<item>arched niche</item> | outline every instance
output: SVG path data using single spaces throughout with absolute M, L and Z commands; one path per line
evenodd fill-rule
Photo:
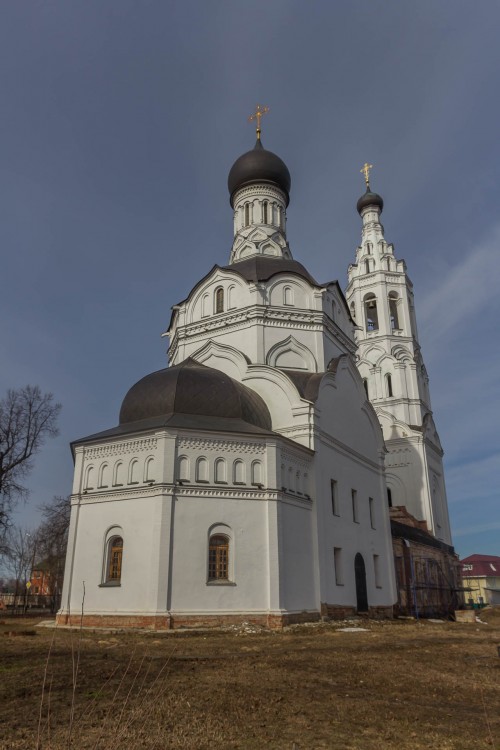
M 302 370 L 312 372 L 318 372 L 317 364 L 313 354 L 308 348 L 296 340 L 293 336 L 289 336 L 287 339 L 274 345 L 269 351 L 266 358 L 266 364 L 270 366 L 285 369 Z

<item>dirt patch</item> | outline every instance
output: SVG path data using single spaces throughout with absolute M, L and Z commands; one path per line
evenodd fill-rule
M 431 747 L 443 750 L 480 750 L 500 747 L 500 660 L 496 646 L 500 643 L 500 613 L 483 611 L 480 618 L 488 624 L 429 623 L 410 621 L 363 621 L 364 632 L 342 632 L 341 628 L 360 624 L 351 622 L 297 626 L 282 632 L 236 628 L 206 633 L 175 634 L 117 633 L 39 629 L 36 638 L 4 637 L 0 638 L 0 749 L 37 748 L 45 749 L 126 747 L 163 750 L 224 748 L 308 750 L 313 747 L 343 750 L 418 750 Z M 77 669 L 77 681 L 73 699 L 73 675 Z M 22 629 L 32 628 L 34 623 L 22 622 Z

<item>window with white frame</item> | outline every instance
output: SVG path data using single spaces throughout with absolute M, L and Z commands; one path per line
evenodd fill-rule
M 230 546 L 228 536 L 218 533 L 210 536 L 209 543 L 208 568 L 208 581 L 229 581 L 229 560 Z
M 107 532 L 104 552 L 103 581 L 103 585 L 121 585 L 123 561 L 123 535 L 122 530 L 118 527 L 114 527 Z

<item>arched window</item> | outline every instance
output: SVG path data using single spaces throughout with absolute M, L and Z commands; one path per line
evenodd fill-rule
M 234 309 L 236 306 L 236 289 L 235 285 L 231 285 L 228 289 L 227 294 L 227 309 Z
M 356 313 L 355 304 L 353 301 L 350 306 L 351 318 L 352 316 L 353 321 L 357 320 L 356 319 Z
M 179 481 L 189 481 L 190 479 L 189 463 L 189 459 L 185 456 L 180 456 L 178 460 L 178 477 Z
M 377 303 L 375 295 L 371 294 L 365 298 L 365 301 L 366 331 L 373 331 L 378 330 L 379 326 L 378 319 L 377 307 Z
M 264 201 L 262 205 L 262 219 L 264 224 L 268 224 L 268 202 Z
M 249 226 L 250 224 L 250 206 L 247 202 L 244 207 L 244 226 Z
M 389 507 L 393 507 L 392 494 L 392 492 L 390 488 L 387 488 L 387 495 L 388 505 Z
M 113 479 L 113 486 L 123 486 L 124 482 L 124 466 L 122 461 L 118 461 L 114 466 Z
M 372 251 L 372 246 L 370 242 L 366 243 L 366 253 L 370 255 Z
M 144 467 L 144 482 L 150 482 L 154 481 L 153 477 L 154 457 L 150 457 L 146 459 Z
M 388 297 L 389 305 L 390 324 L 391 330 L 399 330 L 400 328 L 398 317 L 398 312 L 397 308 L 398 302 L 398 295 L 394 292 L 390 292 Z
M 94 488 L 94 479 L 95 471 L 93 466 L 89 466 L 86 471 L 85 477 L 84 488 L 86 490 L 90 490 Z
M 196 468 L 196 482 L 209 482 L 208 467 L 208 462 L 206 458 L 202 457 L 197 459 Z
M 209 544 L 208 569 L 208 581 L 223 580 L 229 580 L 229 538 L 221 534 L 217 534 L 210 537 Z
M 386 267 L 389 272 L 391 269 L 391 260 L 388 256 L 386 259 Z
M 392 381 L 392 377 L 390 373 L 386 375 L 387 389 L 387 396 L 389 397 L 393 397 Z
M 104 488 L 108 487 L 109 483 L 109 466 L 106 462 L 100 467 L 98 487 L 100 488 Z
M 245 475 L 245 466 L 242 460 L 236 460 L 233 465 L 233 478 L 234 484 L 245 484 L 246 480 Z
M 365 262 L 365 271 L 366 273 L 370 273 L 370 263 L 368 259 L 366 259 Z
M 129 468 L 129 473 L 128 484 L 138 484 L 139 480 L 138 474 L 139 468 L 139 463 L 137 459 L 133 459 L 130 463 Z
M 106 557 L 105 578 L 105 582 L 110 583 L 119 584 L 121 580 L 123 553 L 123 538 L 118 535 L 113 535 L 108 540 L 106 546 Z
M 363 384 L 365 391 L 367 399 L 369 399 L 369 393 L 368 382 L 367 378 L 364 378 L 363 380 Z
M 293 305 L 294 303 L 293 290 L 290 286 L 285 286 L 283 292 L 284 305 Z
M 263 485 L 262 463 L 259 461 L 254 461 L 252 464 L 252 485 Z
M 206 317 L 210 315 L 209 304 L 209 294 L 205 294 L 202 299 L 202 317 Z
M 214 474 L 216 483 L 227 483 L 227 476 L 226 461 L 222 458 L 218 458 L 215 462 Z
M 224 291 L 222 287 L 220 287 L 215 290 L 215 313 L 220 313 L 224 311 Z

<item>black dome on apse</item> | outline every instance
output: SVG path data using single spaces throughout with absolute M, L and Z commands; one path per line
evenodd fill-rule
M 266 182 L 276 185 L 285 193 L 287 206 L 289 202 L 289 195 L 291 184 L 291 177 L 288 169 L 282 159 L 272 152 L 264 149 L 259 138 L 253 149 L 240 156 L 234 163 L 229 173 L 228 184 L 231 206 L 233 206 L 233 197 L 235 192 L 246 185 L 258 182 Z
M 190 357 L 178 365 L 151 373 L 140 380 L 128 391 L 122 403 L 119 420 L 120 425 L 166 415 L 179 414 L 202 417 L 219 417 L 237 419 L 268 431 L 272 430 L 271 417 L 266 404 L 257 393 L 218 370 L 202 365 Z
M 360 215 L 364 207 L 371 206 L 378 206 L 382 213 L 384 204 L 382 197 L 378 194 L 371 191 L 369 187 L 367 187 L 366 191 L 359 199 L 357 203 L 357 210 Z

